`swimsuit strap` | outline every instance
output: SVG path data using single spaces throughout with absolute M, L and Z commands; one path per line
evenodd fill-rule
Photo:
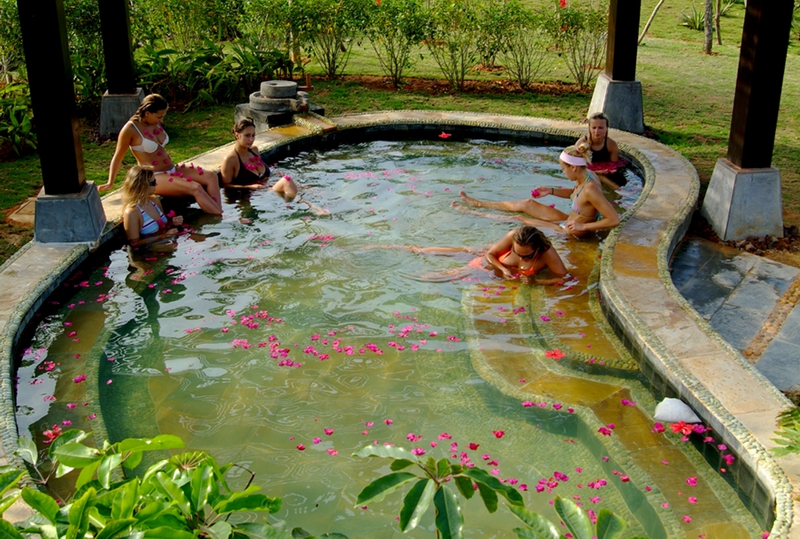
M 587 169 L 586 174 L 586 178 L 584 182 L 580 186 L 576 186 L 573 191 L 572 202 L 572 211 L 579 215 L 583 215 L 579 211 L 577 206 L 578 198 L 584 187 L 589 181 L 593 181 L 596 177 L 593 172 L 592 172 Z

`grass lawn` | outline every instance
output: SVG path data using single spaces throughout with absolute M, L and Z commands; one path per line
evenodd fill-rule
M 717 159 L 725 157 L 741 36 L 743 5 L 736 4 L 722 21 L 723 45 L 714 44 L 714 55 L 701 54 L 702 33 L 679 26 L 679 15 L 691 11 L 692 2 L 688 0 L 664 3 L 638 53 L 637 78 L 642 82 L 645 120 L 657 139 L 685 155 L 697 168 L 703 182 L 707 182 Z M 421 91 L 371 89 L 351 80 L 329 81 L 321 79 L 321 69 L 313 61 L 307 68 L 315 78 L 311 101 L 324 107 L 329 115 L 375 110 L 422 109 L 478 111 L 578 120 L 585 118 L 592 92 L 569 91 L 558 95 L 529 93 L 477 94 L 471 93 L 434 95 Z M 794 39 L 788 54 L 773 163 L 781 172 L 783 184 L 784 217 L 786 224 L 800 224 L 800 73 L 800 43 Z M 234 103 L 185 112 L 170 112 L 165 122 L 170 134 L 170 151 L 174 159 L 182 160 L 229 141 Z M 38 155 L 34 154 L 11 161 L 0 162 L 0 213 L 4 214 L 37 192 L 42 183 Z M 83 148 L 87 180 L 105 183 L 108 164 L 114 150 L 114 142 L 98 143 L 83 136 Z M 356 46 L 346 71 L 346 75 L 382 75 L 368 42 Z M 0 260 L 4 260 L 33 235 L 29 228 L 0 223 Z M 420 49 L 421 59 L 406 74 L 410 77 L 442 79 L 437 67 L 425 49 Z M 568 71 L 558 63 L 544 82 L 569 81 Z M 506 74 L 473 71 L 469 78 L 484 80 L 505 80 Z M 658 0 L 643 0 L 641 21 L 642 27 Z M 123 168 L 135 163 L 129 153 Z M 528 4 L 535 5 L 541 0 L 528 0 Z

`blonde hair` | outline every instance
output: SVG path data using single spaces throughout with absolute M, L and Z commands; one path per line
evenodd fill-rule
M 603 112 L 595 112 L 588 117 L 588 124 L 590 128 L 592 120 L 604 120 L 606 124 L 606 129 L 607 129 L 605 137 L 607 140 L 608 136 L 608 129 L 610 129 L 610 120 L 608 116 Z M 591 133 L 591 129 L 588 129 L 588 137 L 587 137 L 590 142 L 594 142 Z
M 584 141 L 574 145 L 570 146 L 564 149 L 563 152 L 570 156 L 582 158 L 586 161 L 587 165 L 591 163 L 591 147 L 590 142 Z
M 529 225 L 525 225 L 515 229 L 512 240 L 519 245 L 531 247 L 538 256 L 550 249 L 551 243 L 544 234 L 536 227 Z
M 150 182 L 154 180 L 154 172 L 151 166 L 134 165 L 128 172 L 122 188 L 124 204 L 128 207 L 136 205 L 140 205 L 150 199 L 150 191 L 149 193 Z

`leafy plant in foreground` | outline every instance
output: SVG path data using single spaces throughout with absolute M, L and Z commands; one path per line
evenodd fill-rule
M 50 495 L 29 487 L 0 499 L 0 512 L 4 511 L 20 496 L 36 513 L 28 521 L 15 525 L 0 519 L 0 538 L 17 539 L 35 535 L 47 539 L 59 539 L 137 537 L 173 539 L 211 538 L 216 539 L 311 539 L 312 535 L 298 527 L 289 534 L 266 523 L 228 523 L 230 514 L 244 511 L 275 512 L 281 508 L 281 499 L 259 494 L 260 487 L 251 484 L 254 473 L 243 490 L 232 490 L 224 477 L 233 464 L 219 466 L 213 457 L 204 452 L 186 452 L 157 462 L 148 468 L 141 477 L 124 478 L 124 470 L 134 468 L 141 463 L 144 452 L 180 448 L 184 445 L 180 438 L 170 435 L 161 435 L 151 439 L 127 439 L 114 444 L 104 443 L 101 449 L 82 444 L 89 434 L 78 430 L 62 432 L 50 432 L 51 444 L 48 452 L 52 466 L 49 474 L 39 470 L 44 465 L 33 442 L 26 437 L 20 438 L 18 455 L 34 468 L 40 483 L 46 483 L 54 471 L 59 476 L 81 468 L 74 495 L 63 506 Z M 7 470 L 0 477 L 0 494 L 4 494 L 24 475 L 21 471 Z M 321 537 L 347 539 L 339 534 L 326 534 Z
M 584 511 L 572 501 L 557 496 L 554 501 L 554 508 L 574 539 L 619 539 L 626 528 L 626 524 L 623 519 L 615 515 L 607 509 L 601 509 L 598 514 L 594 525 Z M 525 524 L 526 528 L 517 528 L 513 530 L 520 539 L 558 539 L 563 538 L 554 524 L 544 517 L 532 512 L 521 506 L 512 505 L 508 508 Z
M 437 461 L 431 456 L 422 464 L 415 454 L 403 448 L 394 446 L 369 445 L 356 452 L 353 456 L 389 458 L 393 460 L 390 466 L 392 472 L 373 481 L 360 492 L 357 499 L 357 506 L 380 501 L 388 494 L 413 481 L 413 485 L 405 495 L 399 521 L 401 531 L 405 532 L 414 529 L 433 501 L 437 536 L 443 539 L 461 539 L 464 520 L 457 494 L 446 483 L 454 484 L 463 497 L 469 500 L 478 491 L 488 512 L 493 513 L 498 509 L 498 493 L 513 506 L 524 506 L 524 501 L 518 490 L 501 482 L 484 470 L 450 463 L 446 457 Z M 421 475 L 403 471 L 415 465 L 421 471 Z

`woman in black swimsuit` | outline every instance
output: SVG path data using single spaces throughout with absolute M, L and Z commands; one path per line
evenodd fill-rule
M 266 181 L 269 177 L 269 169 L 261 159 L 258 149 L 254 144 L 255 140 L 255 125 L 252 119 L 244 118 L 235 123 L 232 130 L 236 141 L 234 147 L 224 160 L 220 169 L 220 174 L 223 187 L 239 189 L 267 189 Z M 289 177 L 283 177 L 271 188 L 288 201 L 295 198 L 297 194 L 297 188 Z

